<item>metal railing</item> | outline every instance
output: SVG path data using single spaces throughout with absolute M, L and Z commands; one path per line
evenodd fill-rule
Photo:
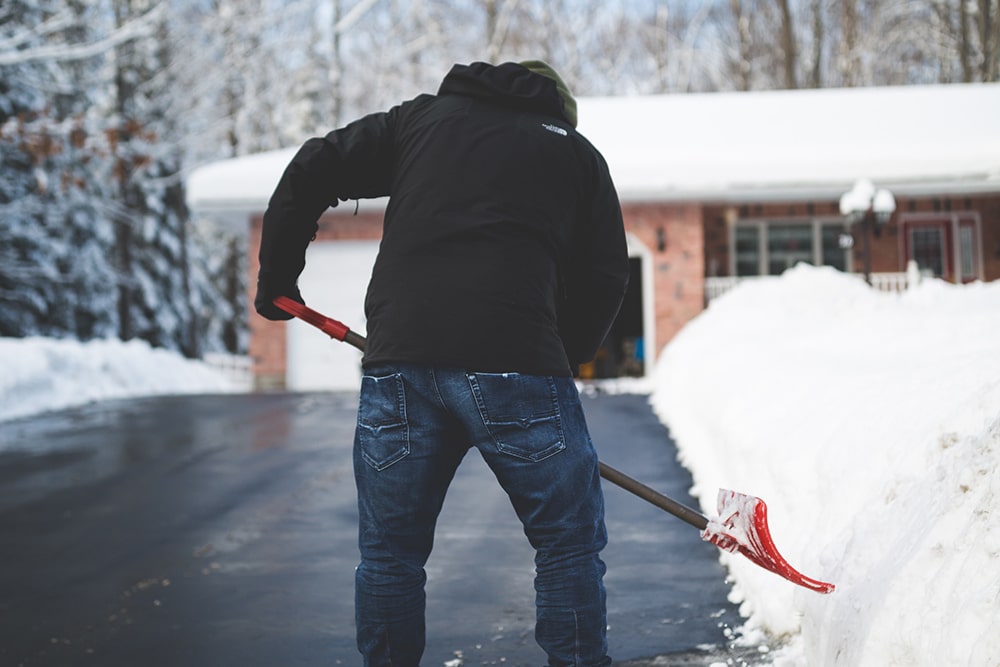
M 239 387 L 249 391 L 253 386 L 253 377 L 252 360 L 249 356 L 220 353 L 206 353 L 202 359 L 205 363 L 217 370 Z
M 729 276 L 725 277 L 706 277 L 705 282 L 705 298 L 707 303 L 714 299 L 719 297 L 737 286 L 740 282 L 757 278 L 755 277 L 742 277 Z
M 907 273 L 901 272 L 893 273 L 871 273 L 871 282 L 872 288 L 880 291 L 895 292 L 904 292 L 910 287 L 910 277 Z M 852 274 L 857 276 L 863 279 L 863 275 L 859 274 Z
M 872 288 L 879 291 L 900 293 L 905 291 L 912 285 L 919 283 L 921 275 L 911 272 L 884 272 L 884 273 L 871 273 L 871 282 Z M 726 293 L 744 281 L 758 280 L 761 276 L 746 276 L 740 277 L 727 276 L 723 277 L 705 277 L 705 297 L 706 305 L 714 299 Z M 858 273 L 851 273 L 850 275 L 863 281 L 865 275 Z

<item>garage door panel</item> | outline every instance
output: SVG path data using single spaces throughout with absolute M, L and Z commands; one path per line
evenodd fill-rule
M 299 279 L 299 287 L 304 299 L 309 306 L 328 316 L 341 321 L 358 333 L 365 334 L 364 299 L 378 247 L 378 241 L 337 241 L 333 242 L 314 242 L 308 250 L 305 269 Z M 357 390 L 360 384 L 361 372 L 361 353 L 351 346 L 332 339 L 301 320 L 291 320 L 288 325 L 287 348 L 287 385 L 289 389 L 299 391 L 334 390 Z

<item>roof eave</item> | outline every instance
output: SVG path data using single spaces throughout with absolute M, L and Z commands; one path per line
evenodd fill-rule
M 652 187 L 619 189 L 619 196 L 623 203 L 655 202 L 660 203 L 687 202 L 732 204 L 746 202 L 752 203 L 781 201 L 789 202 L 825 200 L 839 200 L 840 196 L 851 189 L 853 181 L 809 183 L 736 183 L 732 184 L 676 187 Z M 895 196 L 910 197 L 1000 195 L 1000 174 L 989 174 L 984 173 L 957 177 L 938 177 L 915 180 L 911 179 L 880 179 L 879 186 L 889 189 Z

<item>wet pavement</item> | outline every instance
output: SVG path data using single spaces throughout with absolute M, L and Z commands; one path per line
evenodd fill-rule
M 318 393 L 171 397 L 108 402 L 0 424 L 0 665 L 61 667 L 358 665 L 353 624 L 353 571 L 357 562 L 356 509 L 350 456 L 356 396 Z M 605 482 L 610 543 L 606 551 L 610 650 L 620 666 L 750 664 L 755 651 L 731 646 L 732 629 L 740 623 L 713 546 L 700 541 L 697 530 Z M 475 450 L 467 456 L 447 497 L 428 571 L 428 643 L 423 665 L 544 665 L 544 657 L 533 641 L 533 556 L 509 503 Z M 689 475 L 676 463 L 674 446 L 641 394 L 583 397 L 592 434 L 602 460 L 688 505 Z

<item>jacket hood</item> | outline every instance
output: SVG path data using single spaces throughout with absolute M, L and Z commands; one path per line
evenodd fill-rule
M 454 65 L 441 84 L 438 94 L 458 94 L 482 99 L 503 105 L 556 117 L 575 127 L 574 122 L 565 111 L 562 97 L 553 79 L 534 72 L 520 64 L 512 62 L 495 65 L 482 62 L 477 62 L 467 65 Z

